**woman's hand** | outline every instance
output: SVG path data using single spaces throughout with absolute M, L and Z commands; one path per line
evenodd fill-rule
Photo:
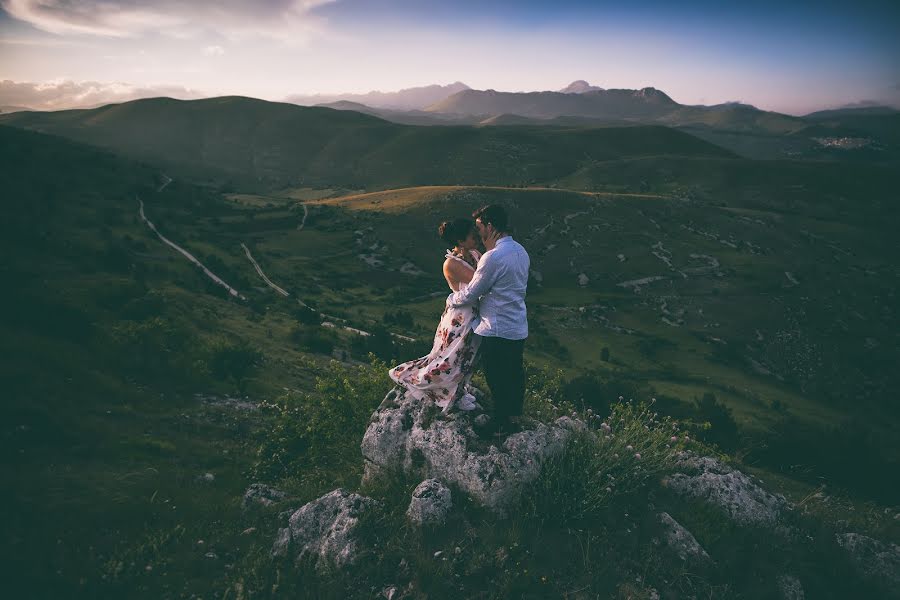
M 500 232 L 494 229 L 492 229 L 482 240 L 487 251 L 491 250 L 495 247 L 497 242 L 501 236 Z

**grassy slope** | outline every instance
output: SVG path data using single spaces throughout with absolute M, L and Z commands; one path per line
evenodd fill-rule
M 434 233 L 435 223 L 493 200 L 508 204 L 543 281 L 529 295 L 534 333 L 528 351 L 530 360 L 565 368 L 569 375 L 596 368 L 612 379 L 629 377 L 684 400 L 714 390 L 747 430 L 764 430 L 779 417 L 769 404 L 777 398 L 805 422 L 835 421 L 854 415 L 876 431 L 890 428 L 897 416 L 884 408 L 878 389 L 889 389 L 897 320 L 890 299 L 896 274 L 889 243 L 897 213 L 890 201 L 890 174 L 876 167 L 651 157 L 591 162 L 556 185 L 662 197 L 605 196 L 559 190 L 455 187 L 402 190 L 317 201 L 309 189 L 293 196 L 313 200 L 305 229 L 296 231 L 302 212 L 286 190 L 265 201 L 222 198 L 176 181 L 156 195 L 157 172 L 84 147 L 30 133 L 0 128 L 5 144 L 3 183 L 9 216 L 3 242 L 11 261 L 5 277 L 20 284 L 4 299 L 4 379 L 13 383 L 4 445 L 17 460 L 3 468 L 29 474 L 6 500 L 5 513 L 24 517 L 18 525 L 7 523 L 7 563 L 32 580 L 63 589 L 97 589 L 101 573 L 149 596 L 206 590 L 228 578 L 224 569 L 249 548 L 266 568 L 267 532 L 239 535 L 253 521 L 240 515 L 236 500 L 246 485 L 266 418 L 197 402 L 192 392 L 231 393 L 235 386 L 208 373 L 209 346 L 221 340 L 250 342 L 265 358 L 247 388 L 253 398 L 273 399 L 286 388 L 307 389 L 320 361 L 301 353 L 290 339 L 296 297 L 368 329 L 398 307 L 413 313 L 414 326 L 401 332 L 428 340 L 441 300 L 410 301 L 416 294 L 444 289 L 437 270 L 444 250 Z M 146 321 L 145 303 L 191 342 L 175 351 L 179 362 L 135 365 L 113 334 L 128 323 Z M 136 217 L 135 192 L 145 198 L 148 214 L 163 233 L 219 267 L 213 269 L 250 297 L 250 307 L 225 301 L 180 257 L 151 237 Z M 354 477 L 355 473 L 301 473 L 293 489 L 303 501 Z M 293 294 L 285 301 L 263 288 L 239 246 L 245 242 L 270 277 Z M 820 361 L 795 365 L 778 351 L 787 339 L 794 350 L 814 348 Z M 615 284 L 650 275 L 669 277 L 636 293 Z M 786 381 L 755 371 L 749 359 L 773 361 Z M 715 256 L 723 274 L 695 271 L 709 263 L 690 254 Z M 668 312 L 683 310 L 679 327 L 661 321 Z M 799 494 L 810 489 L 788 478 L 779 484 Z M 359 255 L 376 254 L 385 267 L 370 268 Z M 398 271 L 408 261 L 426 273 L 415 277 Z M 833 388 L 837 402 L 803 383 Z M 207 470 L 217 475 L 213 486 L 195 479 Z M 598 360 L 601 346 L 612 349 L 612 362 Z M 815 338 L 777 338 L 779 332 L 798 332 Z M 844 386 L 872 381 L 843 397 Z M 576 284 L 580 271 L 590 276 L 587 287 Z M 790 270 L 801 283 L 793 287 L 783 271 Z M 53 179 L 46 176 L 46 163 L 57 166 Z M 48 554 L 46 539 L 62 539 Z M 222 560 L 204 558 L 210 546 Z M 672 260 L 671 271 L 653 250 Z M 362 432 L 346 432 L 354 445 Z

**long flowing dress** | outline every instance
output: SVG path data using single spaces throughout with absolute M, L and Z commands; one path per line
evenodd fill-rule
M 467 386 L 471 378 L 481 339 L 473 332 L 472 321 L 477 313 L 477 306 L 451 307 L 447 303 L 439 322 L 431 351 L 426 356 L 394 366 L 389 372 L 390 377 L 398 384 L 406 388 L 414 397 L 429 398 L 446 411 L 467 394 Z M 456 254 L 448 250 L 445 257 L 462 262 L 474 272 L 480 255 L 477 251 L 471 250 L 468 256 Z M 461 283 L 460 290 L 467 284 Z

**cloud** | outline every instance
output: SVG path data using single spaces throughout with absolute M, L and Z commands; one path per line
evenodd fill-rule
M 213 46 L 206 46 L 202 51 L 202 55 L 211 57 L 216 56 L 221 56 L 225 54 L 225 50 L 222 46 L 212 45 Z
M 25 107 L 37 110 L 60 110 L 72 108 L 89 108 L 106 104 L 124 102 L 141 98 L 165 96 L 182 99 L 195 99 L 209 96 L 198 91 L 174 85 L 141 86 L 120 82 L 71 81 L 65 80 L 42 82 L 17 82 L 3 79 L 0 83 L 0 105 Z
M 845 104 L 839 107 L 843 109 L 861 108 L 876 107 L 883 106 L 885 102 L 869 99 L 865 99 Z
M 0 0 L 0 6 L 11 16 L 44 31 L 60 34 L 83 34 L 113 37 L 133 37 L 148 33 L 159 33 L 176 37 L 191 37 L 204 32 L 214 32 L 229 38 L 252 36 L 270 37 L 290 41 L 305 37 L 322 26 L 322 20 L 311 12 L 314 8 L 337 0 L 259 0 L 252 2 L 241 0 L 156 0 L 152 2 L 138 0 Z

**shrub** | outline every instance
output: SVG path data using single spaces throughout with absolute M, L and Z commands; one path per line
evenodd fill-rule
M 291 332 L 291 340 L 297 344 L 302 349 L 309 352 L 329 355 L 333 352 L 335 345 L 335 337 L 333 333 L 318 329 L 309 329 L 298 327 Z
M 675 422 L 652 411 L 652 404 L 627 402 L 614 403 L 607 419 L 602 419 L 590 409 L 580 416 L 589 424 L 588 430 L 573 435 L 562 454 L 544 464 L 540 477 L 532 486 L 525 500 L 526 508 L 533 517 L 571 523 L 597 517 L 609 507 L 615 497 L 634 494 L 675 467 L 676 454 L 686 443 Z
M 385 363 L 370 355 L 370 364 L 347 368 L 336 361 L 331 361 L 322 374 L 317 377 L 313 393 L 290 392 L 283 395 L 273 402 L 262 402 L 262 408 L 274 414 L 274 425 L 258 450 L 254 471 L 258 477 L 278 477 L 302 472 L 307 476 L 320 474 L 327 479 L 337 472 L 356 474 L 360 469 L 359 444 L 372 413 L 392 384 L 387 373 L 388 369 Z
M 220 380 L 231 380 L 237 387 L 239 392 L 243 394 L 245 391 L 247 378 L 256 368 L 262 359 L 262 354 L 256 349 L 251 347 L 244 341 L 236 343 L 218 342 L 212 345 L 208 362 L 212 374 Z
M 295 319 L 300 323 L 306 325 L 317 325 L 321 323 L 322 319 L 319 313 L 305 306 L 301 306 L 294 309 L 292 313 Z
M 696 413 L 698 421 L 709 423 L 709 427 L 702 435 L 704 440 L 717 445 L 721 448 L 727 450 L 734 450 L 739 444 L 738 429 L 730 408 L 719 402 L 714 394 L 707 391 L 700 399 L 695 399 Z

